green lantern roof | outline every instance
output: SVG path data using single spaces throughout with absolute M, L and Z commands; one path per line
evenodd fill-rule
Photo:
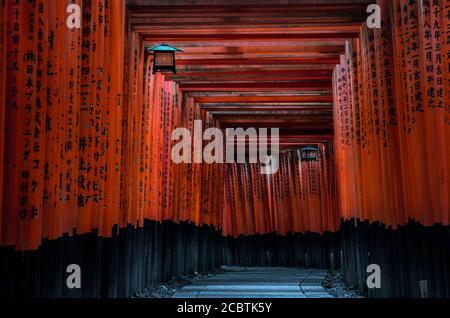
M 171 51 L 173 52 L 178 51 L 182 52 L 183 51 L 175 47 L 168 44 L 163 43 L 146 49 L 148 51 Z
M 319 149 L 315 147 L 310 145 L 310 146 L 305 147 L 300 150 L 304 151 L 318 151 Z

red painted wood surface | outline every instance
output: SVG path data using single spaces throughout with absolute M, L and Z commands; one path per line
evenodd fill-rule
M 0 184 L 6 182 L 7 186 L 1 188 L 1 245 L 13 245 L 22 250 L 36 249 L 43 238 L 55 239 L 66 233 L 72 234 L 74 228 L 79 235 L 98 228 L 100 235 L 111 235 L 112 225 L 119 221 L 121 149 L 123 93 L 123 50 L 125 8 L 123 1 L 90 1 L 83 6 L 83 29 L 69 29 L 66 24 L 66 8 L 68 4 L 82 1 L 1 1 L 1 73 L 0 123 L 2 134 L 0 145 L 2 160 Z
M 412 218 L 425 224 L 448 223 L 450 188 L 448 182 L 450 101 L 449 30 L 449 1 L 402 0 L 382 1 L 384 23 L 382 30 L 369 30 L 364 25 L 368 0 L 338 5 L 315 4 L 176 6 L 126 6 L 121 0 L 75 1 L 83 6 L 83 25 L 81 29 L 67 29 L 65 8 L 71 1 L 0 1 L 0 183 L 0 245 L 12 245 L 21 250 L 36 250 L 43 238 L 55 239 L 66 233 L 84 234 L 97 229 L 100 235 L 108 237 L 115 226 L 142 226 L 144 220 L 189 221 L 199 225 L 208 224 L 222 229 L 225 235 L 336 231 L 340 217 L 381 221 L 394 226 Z M 280 127 L 282 151 L 306 144 L 321 144 L 321 160 L 315 163 L 299 163 L 296 151 L 283 154 L 279 173 L 270 177 L 260 175 L 260 166 L 253 164 L 174 164 L 169 157 L 174 141 L 169 137 L 174 128 L 185 127 L 192 132 L 195 119 L 202 119 L 205 127 Z M 144 55 L 144 47 L 164 40 L 183 49 L 177 56 L 177 74 L 151 74 L 151 58 Z
M 360 39 L 349 42 L 346 51 L 334 73 L 336 149 L 341 212 L 344 218 L 356 217 L 364 220 L 381 221 L 393 227 L 413 219 L 425 225 L 432 225 L 437 223 L 448 224 L 449 212 L 449 145 L 450 129 L 448 115 L 450 107 L 449 89 L 450 1 L 396 1 L 378 1 L 383 8 L 383 26 L 382 30 L 362 28 Z
M 300 150 L 286 152 L 281 154 L 279 172 L 272 175 L 261 174 L 261 166 L 257 164 L 228 164 L 225 171 L 225 200 L 222 229 L 224 235 L 230 235 L 234 236 L 272 233 L 274 232 L 280 234 L 313 232 L 320 233 L 327 231 L 333 232 L 338 230 L 339 222 L 334 174 L 333 153 L 332 143 L 320 146 L 320 160 L 308 162 L 300 160 Z

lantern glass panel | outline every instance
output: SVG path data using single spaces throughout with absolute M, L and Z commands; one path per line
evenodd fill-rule
M 307 147 L 301 150 L 301 158 L 304 160 L 317 160 L 318 158 L 318 150 L 312 147 Z
M 174 64 L 174 57 L 173 52 L 155 52 L 155 65 L 158 66 L 173 66 Z

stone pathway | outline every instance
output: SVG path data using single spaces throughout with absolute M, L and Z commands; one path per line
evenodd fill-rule
M 322 283 L 328 272 L 324 270 L 293 268 L 271 267 L 223 267 L 224 272 L 211 277 L 206 277 L 182 288 L 175 293 L 172 297 L 177 298 L 333 298 L 322 286 Z

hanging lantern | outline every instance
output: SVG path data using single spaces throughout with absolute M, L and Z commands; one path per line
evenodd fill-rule
M 312 146 L 308 146 L 301 149 L 301 157 L 302 161 L 314 161 L 318 160 L 319 154 L 319 149 L 316 147 Z
M 163 43 L 164 44 L 157 45 L 146 49 L 147 52 L 153 52 L 154 56 L 153 61 L 153 75 L 157 72 L 167 72 L 169 71 L 175 74 L 176 73 L 175 58 L 175 52 L 182 52 L 182 50 L 170 45 Z

